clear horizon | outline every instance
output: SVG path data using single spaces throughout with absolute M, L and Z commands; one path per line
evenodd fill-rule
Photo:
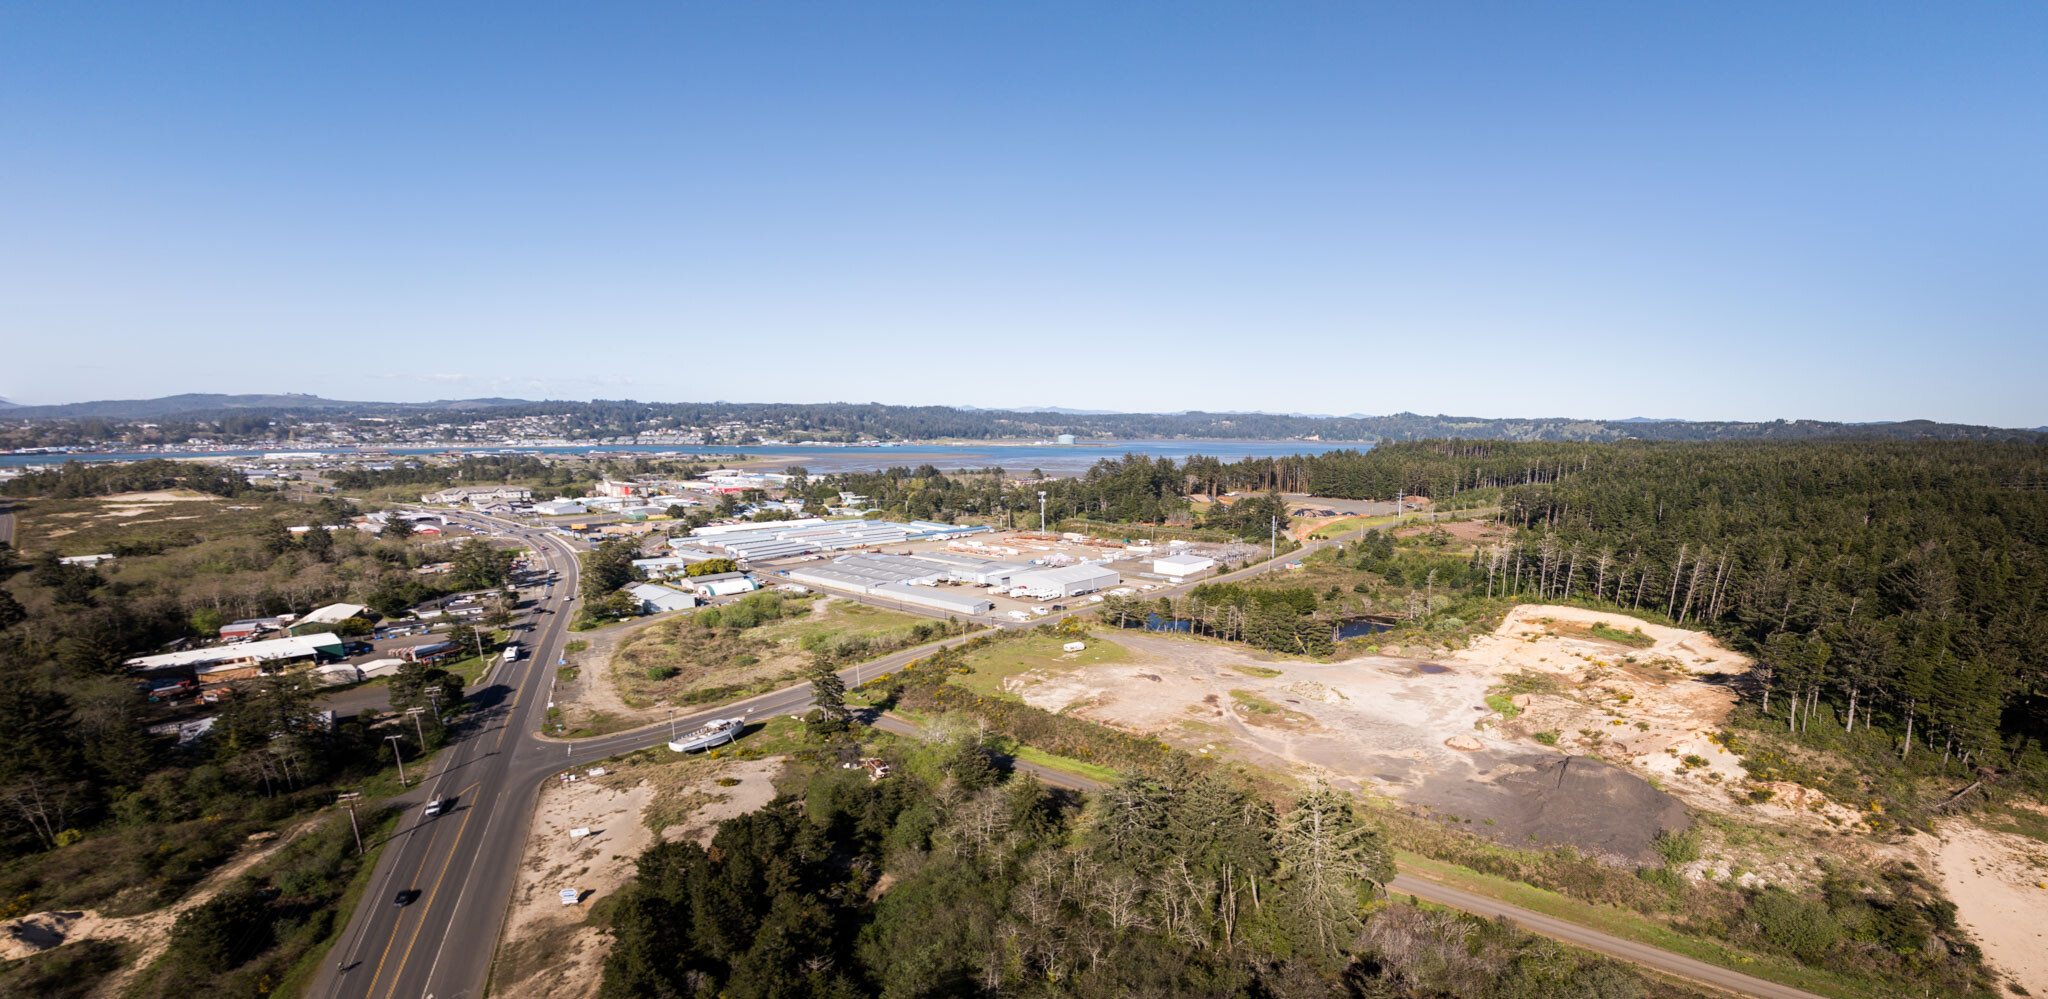
M 877 399 L 900 405 L 1516 416 L 2048 425 L 2048 189 L 2048 8 L 1848 3 L 1655 8 L 1624 4 L 1246 8 L 1226 5 L 628 5 L 585 10 L 538 4 L 355 5 L 327 10 L 199 3 L 17 6 L 0 12 L 0 185 L 3 398 L 27 405 L 214 392 L 287 392 L 408 402 L 479 397 Z

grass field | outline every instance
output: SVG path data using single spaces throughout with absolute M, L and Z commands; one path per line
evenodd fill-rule
M 870 658 L 876 649 L 908 643 L 917 627 L 934 627 L 938 622 L 920 616 L 875 608 L 847 600 L 785 599 L 789 616 L 750 628 L 705 628 L 695 614 L 656 624 L 626 639 L 612 658 L 611 672 L 626 703 L 640 707 L 710 689 L 741 687 L 792 674 L 809 664 L 814 649 L 856 649 L 845 661 Z
M 1395 518 L 1391 515 L 1369 517 L 1363 516 L 1347 517 L 1332 521 L 1317 528 L 1310 535 L 1311 539 L 1325 540 L 1365 528 L 1379 527 L 1392 524 Z
M 951 677 L 951 681 L 984 696 L 1014 698 L 1003 689 L 1006 678 L 1036 669 L 1052 672 L 1062 672 L 1080 668 L 1129 661 L 1128 652 L 1121 646 L 1096 636 L 1081 639 L 1088 647 L 1077 653 L 1064 653 L 1062 646 L 1073 638 L 1037 635 L 996 643 L 969 653 L 966 660 L 973 673 Z

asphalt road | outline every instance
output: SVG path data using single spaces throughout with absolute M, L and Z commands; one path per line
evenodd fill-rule
M 563 581 L 537 605 L 553 612 L 537 616 L 523 662 L 499 665 L 469 696 L 473 708 L 418 790 L 398 799 L 407 810 L 372 876 L 371 887 L 341 937 L 335 957 L 309 991 L 313 996 L 442 999 L 477 999 L 482 996 L 540 786 L 558 774 L 605 758 L 663 744 L 671 737 L 668 721 L 608 736 L 570 741 L 544 739 L 537 735 L 547 709 L 550 670 L 561 655 L 579 576 L 573 549 L 547 532 L 489 519 L 488 526 L 531 544 Z M 1509 918 L 1527 930 L 1681 978 L 1764 999 L 1816 999 L 1820 997 L 1409 875 L 1397 876 L 1394 891 L 1485 916 Z M 717 717 L 763 718 L 806 711 L 811 695 L 807 683 L 674 718 L 673 729 L 687 730 Z M 842 671 L 849 685 L 966 639 L 958 637 L 895 653 Z M 1102 786 L 1096 781 L 1016 760 L 1013 765 L 1059 787 L 1088 791 Z M 1243 579 L 1336 542 L 1314 542 L 1273 562 L 1221 576 Z M 423 817 L 419 806 L 432 797 L 452 798 L 455 806 L 438 817 Z M 881 716 L 874 723 L 884 730 L 915 735 L 916 728 L 900 718 Z M 1030 623 L 1003 622 L 1001 628 L 1032 627 L 1091 609 L 1084 605 Z M 393 903 L 400 890 L 421 893 L 406 907 Z M 1155 596 L 1174 595 L 1196 584 L 1153 590 Z M 481 516 L 453 514 L 484 524 Z

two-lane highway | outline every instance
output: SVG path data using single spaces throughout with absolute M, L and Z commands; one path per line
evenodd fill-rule
M 407 807 L 362 900 L 311 994 L 341 997 L 420 997 L 435 993 L 431 983 L 442 977 L 461 985 L 439 993 L 442 997 L 479 994 L 494 936 L 452 931 L 484 922 L 493 926 L 504 904 L 529 821 L 531 798 L 508 793 L 519 748 L 540 749 L 523 736 L 539 728 L 546 711 L 547 678 L 561 652 L 580 573 L 572 550 L 543 532 L 513 532 L 533 548 L 541 568 L 554 572 L 559 581 L 542 591 L 530 612 L 522 659 L 501 664 L 467 695 L 470 706 L 430 770 L 402 800 Z M 450 804 L 437 816 L 425 816 L 423 803 L 438 798 Z M 401 893 L 407 893 L 408 905 L 396 904 Z

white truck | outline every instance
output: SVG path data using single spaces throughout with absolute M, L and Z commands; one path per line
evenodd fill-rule
M 503 657 L 504 661 L 509 663 L 518 660 L 521 653 L 521 646 L 516 643 L 510 643 L 505 647 Z

